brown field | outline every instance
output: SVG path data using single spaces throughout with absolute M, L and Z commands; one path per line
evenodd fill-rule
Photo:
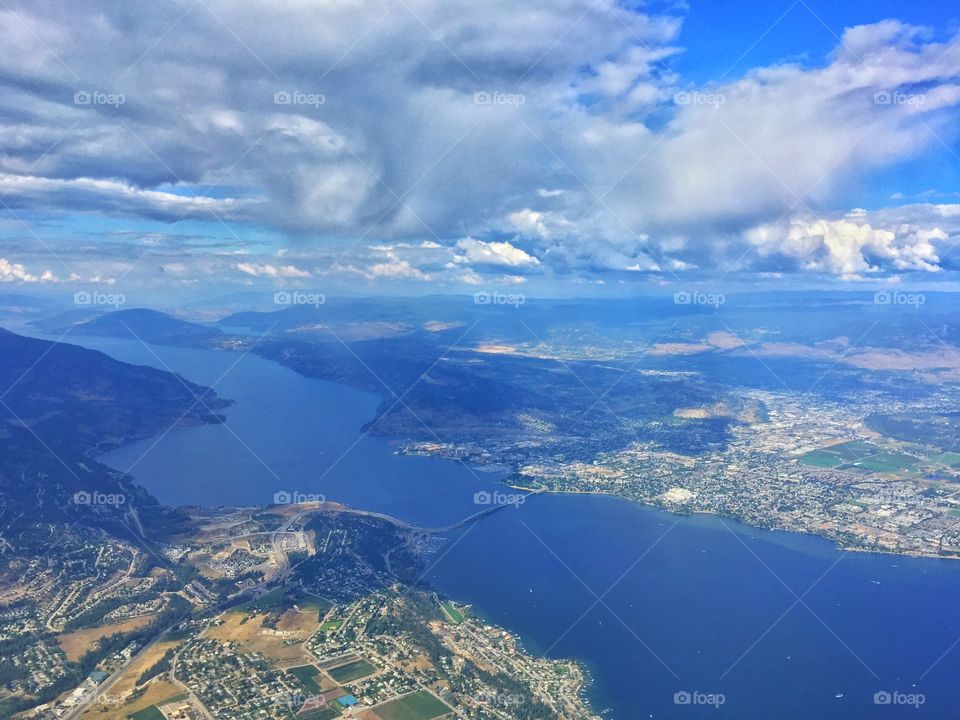
M 123 694 L 132 691 L 136 680 L 140 674 L 160 660 L 163 655 L 170 649 L 180 645 L 181 641 L 156 642 L 147 652 L 128 668 L 126 672 L 111 689 L 114 694 Z
M 300 645 L 284 645 L 284 641 L 293 640 L 304 641 L 319 625 L 316 612 L 300 612 L 292 609 L 283 614 L 278 624 L 278 630 L 283 635 L 274 635 L 272 629 L 261 627 L 266 615 L 258 614 L 253 616 L 245 623 L 241 624 L 247 614 L 240 612 L 227 613 L 222 616 L 223 624 L 209 629 L 205 636 L 224 642 L 231 641 L 238 642 L 244 652 L 259 652 L 278 666 L 287 666 L 309 663 L 312 659 Z
M 281 617 L 278 623 L 278 629 L 285 631 L 297 633 L 297 637 L 305 639 L 317 629 L 318 625 L 318 612 L 314 610 L 306 612 L 290 609 Z
M 179 641 L 158 643 L 150 648 L 145 655 L 130 666 L 123 675 L 104 695 L 105 702 L 94 704 L 83 713 L 80 720 L 124 720 L 130 714 L 184 692 L 184 688 L 169 682 L 164 678 L 156 678 L 146 685 L 146 693 L 128 705 L 122 704 L 135 688 L 135 682 L 142 672 L 157 662 L 167 650 L 180 644 Z
M 114 634 L 128 632 L 141 628 L 153 621 L 154 616 L 150 615 L 128 619 L 122 622 L 104 625 L 58 636 L 57 641 L 69 660 L 76 661 L 85 653 L 94 648 L 97 641 L 101 638 Z
M 155 680 L 147 685 L 146 693 L 129 704 L 113 704 L 107 701 L 116 696 L 111 692 L 106 694 L 103 704 L 95 704 L 84 712 L 80 720 L 125 720 L 130 715 L 152 705 L 159 705 L 170 698 L 186 693 L 183 687 L 164 680 Z
M 960 363 L 956 350 L 953 346 L 925 350 L 921 349 L 908 351 L 905 350 L 864 346 L 852 352 L 846 350 L 841 337 L 830 343 L 822 343 L 816 346 L 812 346 L 789 342 L 768 342 L 760 344 L 752 353 L 756 355 L 770 357 L 802 357 L 814 359 L 831 360 L 867 370 L 918 371 L 931 370 L 953 371 L 960 368 Z

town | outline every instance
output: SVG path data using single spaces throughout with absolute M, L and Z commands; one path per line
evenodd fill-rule
M 21 649 L 3 666 L 6 685 L 0 702 L 20 702 L 17 718 L 81 720 L 260 720 L 277 718 L 387 720 L 457 717 L 472 720 L 509 720 L 518 716 L 583 720 L 596 718 L 583 696 L 588 680 L 576 661 L 536 658 L 524 652 L 517 638 L 473 615 L 470 609 L 417 584 L 422 552 L 432 552 L 444 540 L 393 521 L 326 502 L 196 511 L 193 532 L 153 550 L 76 530 L 51 557 L 31 559 L 29 582 L 5 580 L 0 598 L 0 644 Z

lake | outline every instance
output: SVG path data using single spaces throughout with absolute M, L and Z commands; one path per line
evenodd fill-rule
M 820 537 L 757 530 L 712 516 L 681 517 L 607 496 L 537 496 L 516 509 L 506 509 L 454 533 L 429 561 L 428 578 L 437 589 L 472 605 L 478 614 L 519 634 L 530 651 L 583 660 L 593 677 L 589 697 L 606 718 L 662 718 L 801 719 L 944 718 L 960 716 L 959 647 L 960 562 L 841 552 Z M 127 361 L 173 369 L 192 382 L 209 385 L 236 404 L 225 410 L 226 425 L 182 429 L 108 453 L 101 459 L 117 469 L 127 470 L 165 504 L 269 504 L 277 492 L 313 494 L 431 526 L 444 525 L 475 512 L 474 492 L 497 489 L 497 477 L 448 460 L 399 456 L 384 438 L 363 436 L 360 428 L 373 417 L 378 398 L 327 382 L 306 379 L 272 362 L 237 354 L 144 346 L 132 341 L 84 339 L 80 342 Z

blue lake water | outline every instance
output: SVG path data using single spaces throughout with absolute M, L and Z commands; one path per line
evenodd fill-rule
M 506 509 L 453 534 L 430 561 L 429 579 L 439 590 L 474 605 L 478 614 L 521 635 L 529 651 L 582 659 L 594 676 L 589 698 L 611 718 L 849 719 L 960 718 L 960 611 L 960 562 L 841 552 L 822 538 L 760 531 L 714 517 L 679 517 L 612 497 L 536 496 L 517 509 Z M 494 488 L 497 479 L 451 461 L 398 456 L 383 438 L 361 436 L 360 427 L 374 415 L 377 398 L 326 382 L 305 379 L 271 362 L 248 355 L 234 367 L 238 354 L 145 347 L 128 341 L 82 341 L 123 360 L 172 369 L 194 382 L 215 385 L 219 394 L 236 402 L 226 410 L 227 425 L 175 430 L 161 439 L 135 443 L 103 457 L 108 464 L 127 471 L 166 504 L 219 504 L 270 503 L 277 491 L 312 493 L 435 527 L 474 513 L 473 493 Z M 680 700 L 723 694 L 721 706 L 676 703 L 675 693 Z M 923 694 L 920 707 L 902 704 L 911 694 Z M 875 693 L 890 693 L 891 704 L 874 704 Z
M 254 355 L 163 347 L 147 348 L 136 341 L 97 339 L 83 343 L 128 362 L 174 370 L 189 381 L 213 387 L 220 396 L 235 403 L 221 412 L 226 418 L 225 424 L 176 429 L 158 438 L 135 442 L 100 457 L 108 465 L 130 473 L 163 503 L 174 505 L 271 504 L 277 493 L 317 496 L 435 526 L 444 526 L 475 512 L 474 493 L 498 489 L 500 474 L 473 470 L 456 461 L 397 455 L 393 446 L 381 437 L 363 435 L 360 427 L 373 418 L 379 401 L 375 396 L 333 383 L 307 379 L 280 365 Z

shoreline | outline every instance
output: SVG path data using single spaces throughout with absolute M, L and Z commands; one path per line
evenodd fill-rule
M 855 552 L 882 556 L 901 557 L 917 559 L 955 561 L 960 560 L 960 554 L 942 555 L 917 552 L 899 552 L 891 550 L 881 550 L 855 546 L 845 546 L 830 536 L 817 532 L 779 526 L 775 527 L 767 527 L 748 523 L 739 518 L 710 510 L 694 510 L 679 512 L 667 506 L 644 502 L 624 495 L 607 491 L 563 490 L 555 490 L 543 486 L 535 489 L 502 481 L 505 486 L 515 490 L 527 491 L 532 495 L 587 496 L 606 497 L 618 499 L 640 507 L 662 511 L 680 517 L 702 516 L 730 520 L 753 530 L 784 533 L 820 538 L 828 542 L 839 552 Z

